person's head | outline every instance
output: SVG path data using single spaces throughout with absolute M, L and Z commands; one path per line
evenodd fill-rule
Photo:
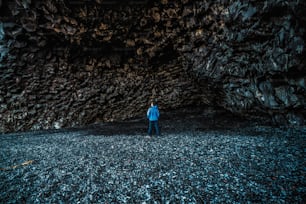
M 150 106 L 155 106 L 156 105 L 156 101 L 155 100 L 151 100 L 150 104 L 152 105 Z

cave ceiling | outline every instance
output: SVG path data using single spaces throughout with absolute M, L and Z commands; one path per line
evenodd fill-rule
M 123 120 L 144 115 L 150 99 L 154 98 L 158 100 L 161 110 L 165 111 L 186 106 L 210 106 L 227 110 L 244 117 L 262 116 L 269 117 L 274 123 L 299 125 L 304 124 L 306 79 L 305 62 L 305 50 L 306 6 L 304 1 L 291 0 L 287 1 L 219 0 L 143 1 L 137 0 L 121 1 L 117 0 L 75 1 L 54 0 L 38 1 L 24 0 L 8 1 L 2 0 L 0 7 L 0 48 L 1 52 L 0 59 L 0 132 L 7 132 L 80 126 L 92 123 Z

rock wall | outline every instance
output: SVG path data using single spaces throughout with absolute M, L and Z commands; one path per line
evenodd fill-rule
M 269 115 L 274 122 L 281 124 L 302 124 L 305 113 L 305 26 L 305 1 L 292 1 L 213 0 L 193 1 L 189 0 L 173 1 L 168 0 L 152 1 L 118 1 L 114 0 L 78 1 L 50 0 L 45 1 L 17 0 L 15 1 L 2 1 L 0 31 L 0 119 L 0 132 L 8 132 L 79 126 L 99 121 L 121 120 L 144 115 L 150 98 L 156 98 L 161 108 L 166 110 L 189 105 L 209 105 L 217 108 L 221 107 L 242 115 L 250 116 Z

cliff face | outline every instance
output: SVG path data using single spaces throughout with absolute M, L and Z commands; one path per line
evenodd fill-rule
M 145 114 L 150 98 L 156 98 L 161 108 L 165 110 L 190 105 L 208 105 L 218 108 L 222 107 L 235 113 L 248 116 L 269 116 L 274 122 L 282 124 L 303 124 L 305 113 L 306 80 L 305 61 L 305 49 L 306 6 L 304 1 L 293 0 L 289 1 L 213 0 L 193 1 L 189 0 L 173 1 L 164 0 L 156 1 L 117 1 L 113 0 L 77 1 L 50 0 L 37 2 L 29 0 L 2 1 L 0 31 L 0 119 L 0 132 L 6 132 L 76 126 L 101 121 L 121 120 Z

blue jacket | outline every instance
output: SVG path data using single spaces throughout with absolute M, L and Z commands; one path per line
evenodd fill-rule
M 159 117 L 160 114 L 159 113 L 158 107 L 156 105 L 154 106 L 149 108 L 147 112 L 147 118 L 151 121 L 157 121 Z

